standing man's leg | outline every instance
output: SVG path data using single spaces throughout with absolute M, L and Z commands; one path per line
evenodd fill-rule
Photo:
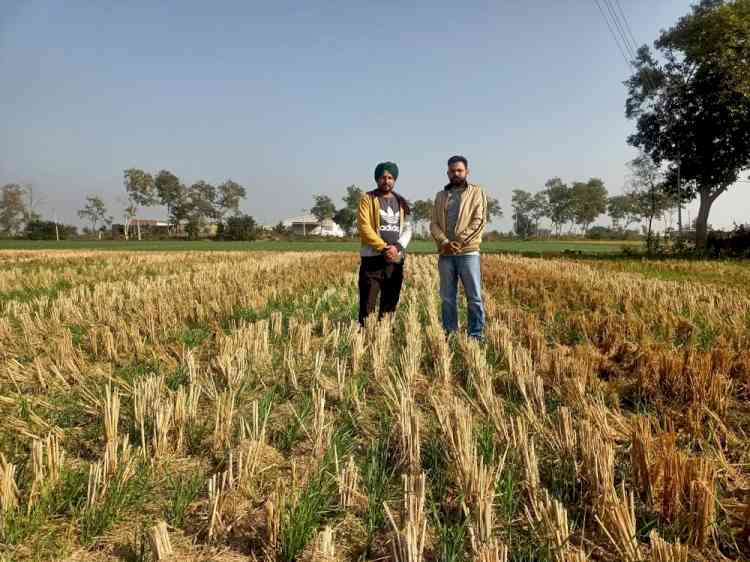
M 483 333 L 485 317 L 481 292 L 481 262 L 480 255 L 470 255 L 466 256 L 456 256 L 460 263 L 458 270 L 467 300 L 468 318 L 468 335 L 471 337 L 481 338 Z
M 458 272 L 456 266 L 455 256 L 440 256 L 438 266 L 440 281 L 440 295 L 442 303 L 442 321 L 444 330 L 449 333 L 454 332 L 458 330 L 458 315 L 457 302 L 458 280 Z
M 382 258 L 376 257 L 366 257 L 362 259 L 359 272 L 359 324 L 364 327 L 365 320 L 370 314 L 374 313 L 378 302 L 378 298 L 383 280 L 383 269 L 378 260 L 382 260 Z
M 384 314 L 395 312 L 398 303 L 403 282 L 403 263 L 394 263 L 386 265 L 380 299 L 380 305 L 379 316 L 381 319 Z

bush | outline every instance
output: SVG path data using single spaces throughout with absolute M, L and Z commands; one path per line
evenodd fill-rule
M 217 238 L 221 240 L 238 241 L 251 241 L 257 239 L 257 224 L 253 217 L 246 215 L 230 216 L 225 222 L 218 225 Z
M 77 227 L 53 222 L 54 221 L 34 220 L 27 223 L 22 235 L 24 239 L 35 240 L 55 240 L 59 234 L 60 240 L 68 240 L 77 236 Z
M 638 240 L 642 238 L 641 234 L 634 230 L 613 229 L 613 228 L 601 226 L 592 226 L 586 233 L 586 238 L 592 240 Z
M 735 225 L 732 231 L 713 231 L 709 232 L 707 242 L 707 253 L 715 257 L 750 257 L 750 226 L 742 225 Z

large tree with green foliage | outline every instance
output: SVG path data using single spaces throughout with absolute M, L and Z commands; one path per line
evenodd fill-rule
M 130 223 L 137 213 L 138 207 L 147 207 L 156 204 L 158 200 L 158 196 L 153 176 L 140 169 L 131 168 L 124 171 L 124 184 L 128 201 L 128 206 L 126 210 L 126 222 L 124 232 L 127 240 L 129 237 L 129 231 Z M 141 240 L 140 220 L 137 225 L 138 240 Z
M 426 233 L 427 225 L 431 219 L 433 211 L 434 203 L 433 199 L 427 199 L 423 200 L 415 200 L 412 206 L 412 215 L 414 224 L 418 227 L 421 225 L 422 234 Z
M 156 176 L 154 182 L 159 203 L 167 208 L 170 222 L 174 228 L 183 220 L 187 218 L 184 214 L 185 204 L 187 196 L 187 190 L 178 177 L 170 171 L 166 170 L 161 170 Z
M 7 236 L 14 236 L 20 233 L 25 223 L 28 222 L 28 209 L 25 203 L 25 193 L 24 188 L 20 185 L 11 183 L 3 186 L 0 190 L 0 234 Z
M 607 212 L 611 220 L 615 230 L 628 230 L 631 225 L 641 220 L 641 207 L 639 194 L 635 192 L 627 192 L 623 194 L 609 197 L 607 204 Z
M 512 193 L 511 204 L 513 211 L 513 224 L 514 231 L 519 238 L 527 239 L 535 233 L 534 226 L 534 222 L 531 216 L 534 204 L 533 199 L 533 194 L 521 189 L 514 189 Z
M 332 219 L 336 212 L 335 204 L 329 196 L 319 194 L 314 196 L 314 204 L 310 211 L 319 221 L 326 219 Z
M 362 189 L 355 185 L 346 186 L 346 195 L 342 198 L 345 205 L 334 213 L 333 218 L 336 223 L 349 235 L 353 234 L 356 224 L 357 214 L 359 203 L 363 193 Z
M 86 198 L 86 205 L 81 209 L 77 213 L 80 218 L 87 221 L 91 225 L 90 229 L 92 233 L 96 231 L 97 224 L 106 222 L 107 212 L 106 207 L 102 198 L 96 195 L 88 195 Z
M 502 218 L 503 214 L 503 211 L 498 199 L 487 196 L 487 220 L 490 221 L 496 218 Z
M 246 191 L 245 187 L 230 179 L 228 179 L 217 187 L 217 197 L 216 206 L 219 218 L 223 218 L 227 213 L 231 213 L 235 215 L 239 214 L 239 207 L 240 201 L 246 197 Z
M 573 217 L 576 223 L 582 228 L 584 235 L 592 223 L 607 210 L 607 191 L 601 179 L 597 178 L 592 178 L 587 182 L 576 182 L 572 185 L 570 194 Z
M 549 179 L 545 184 L 546 210 L 546 215 L 550 220 L 556 235 L 560 236 L 563 226 L 574 219 L 572 200 L 570 188 L 558 177 Z
M 647 223 L 646 231 L 647 237 L 647 248 L 649 252 L 654 251 L 653 221 L 661 219 L 677 205 L 675 197 L 661 188 L 662 174 L 658 167 L 648 155 L 642 153 L 628 163 L 630 174 L 628 181 L 628 192 L 637 198 L 638 206 L 638 213 Z
M 637 52 L 634 75 L 626 82 L 628 90 L 625 114 L 636 122 L 636 132 L 627 139 L 629 143 L 645 152 L 657 166 L 667 166 L 662 188 L 682 199 L 699 199 L 699 209 L 696 221 L 696 244 L 698 248 L 705 248 L 710 210 L 717 198 L 736 182 L 741 171 L 750 165 L 750 94 L 748 87 L 750 72 L 750 1 L 703 0 L 669 30 L 663 31 L 654 45 L 661 58 L 657 59 L 646 45 Z

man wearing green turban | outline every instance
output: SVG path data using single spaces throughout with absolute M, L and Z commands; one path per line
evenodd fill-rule
M 403 281 L 403 268 L 406 248 L 412 236 L 411 213 L 408 201 L 394 191 L 395 183 L 399 173 L 398 166 L 392 162 L 381 162 L 376 166 L 374 174 L 377 188 L 364 194 L 360 201 L 358 215 L 358 228 L 361 240 L 359 282 L 360 303 L 359 308 L 359 323 L 364 326 L 365 319 L 379 307 L 379 318 L 388 313 L 393 313 L 397 306 Z

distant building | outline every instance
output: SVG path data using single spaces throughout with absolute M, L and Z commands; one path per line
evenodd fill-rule
M 336 237 L 340 238 L 345 236 L 345 233 L 341 227 L 331 219 L 324 219 L 315 229 L 310 233 L 314 235 L 325 236 L 329 236 Z
M 129 230 L 132 235 L 137 233 L 139 226 L 142 233 L 165 235 L 169 235 L 180 236 L 184 235 L 184 229 L 183 225 L 172 226 L 168 221 L 156 219 L 143 219 L 133 218 L 129 224 Z M 111 226 L 113 236 L 124 236 L 125 226 L 120 223 L 116 223 Z
M 343 237 L 345 234 L 341 227 L 331 219 L 325 219 L 321 221 L 311 214 L 293 217 L 282 221 L 283 226 L 288 229 L 291 233 L 299 235 L 313 235 L 322 236 Z

